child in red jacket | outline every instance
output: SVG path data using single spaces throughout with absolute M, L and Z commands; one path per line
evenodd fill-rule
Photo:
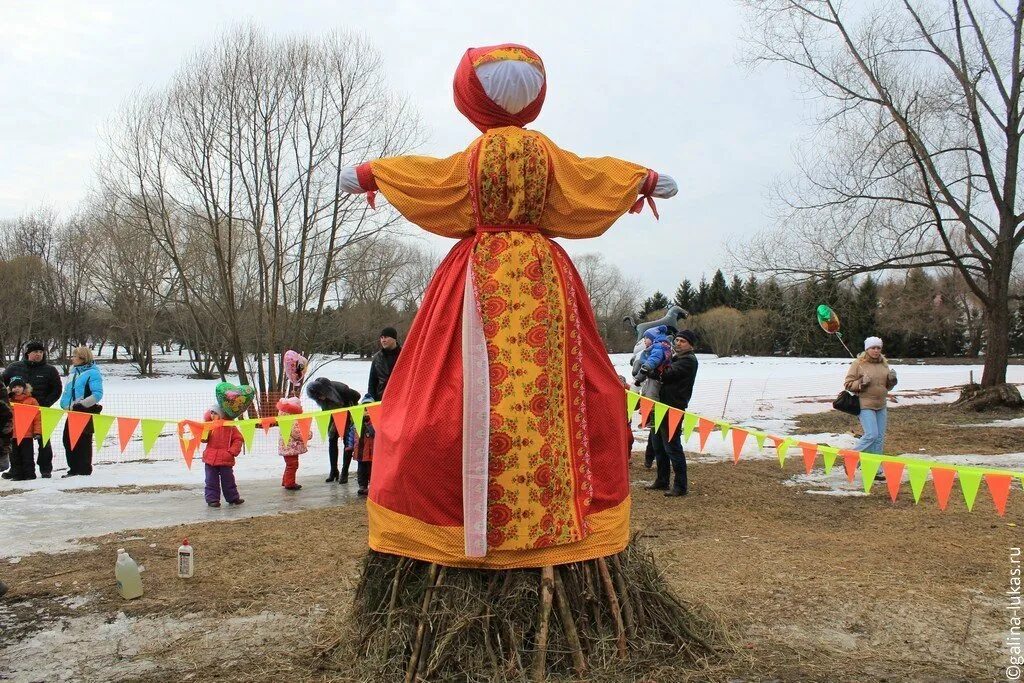
M 13 481 L 36 480 L 34 453 L 34 447 L 35 439 L 41 437 L 41 416 L 36 413 L 29 431 L 20 443 L 12 443 L 11 468 L 9 479 Z M 9 387 L 9 399 L 12 405 L 18 403 L 33 406 L 39 406 L 38 401 L 32 397 L 32 388 L 22 377 L 15 377 L 10 380 Z
M 207 443 L 202 457 L 205 467 L 205 496 L 208 506 L 217 508 L 221 506 L 220 500 L 222 488 L 225 500 L 231 505 L 240 505 L 245 502 L 239 495 L 233 472 L 236 457 L 240 454 L 244 442 L 241 433 L 233 426 L 211 426 L 203 439 Z M 225 419 L 218 408 L 212 408 L 204 414 L 204 422 L 212 422 Z

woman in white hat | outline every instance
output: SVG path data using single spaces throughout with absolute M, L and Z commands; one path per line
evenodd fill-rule
M 863 435 L 854 448 L 859 451 L 878 454 L 882 454 L 887 421 L 887 401 L 889 391 L 897 385 L 896 373 L 889 368 L 887 360 L 882 353 L 882 339 L 873 336 L 865 339 L 864 346 L 865 350 L 852 363 L 845 377 L 845 389 L 859 395 L 861 408 L 860 419 L 863 429 Z

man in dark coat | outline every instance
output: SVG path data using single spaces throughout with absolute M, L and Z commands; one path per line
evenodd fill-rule
M 25 347 L 23 358 L 8 365 L 1 376 L 6 385 L 15 377 L 20 377 L 32 387 L 32 394 L 40 406 L 49 407 L 58 401 L 62 392 L 62 382 L 58 369 L 47 361 L 45 344 L 38 341 L 30 341 Z M 50 443 L 43 444 L 40 436 L 37 460 L 37 464 L 42 478 L 48 478 L 52 475 L 53 455 Z
M 386 327 L 381 332 L 379 341 L 381 348 L 372 358 L 367 395 L 371 397 L 373 401 L 380 401 L 382 397 L 401 350 L 401 346 L 398 342 L 398 334 L 394 327 Z
M 660 402 L 679 409 L 686 410 L 691 397 L 698 366 L 698 361 L 694 352 L 696 336 L 691 330 L 682 330 L 676 337 L 673 344 L 673 355 L 670 366 L 661 373 Z M 685 454 L 681 445 L 681 430 L 677 428 L 676 432 L 670 440 L 667 435 L 668 429 L 668 420 L 663 420 L 661 427 L 657 432 L 652 434 L 657 465 L 657 476 L 655 482 L 647 488 L 666 491 L 665 496 L 683 496 L 687 494 L 688 488 Z M 670 467 L 674 474 L 675 480 L 673 486 L 669 489 Z
M 321 410 L 330 410 L 354 406 L 358 404 L 360 397 L 359 393 L 342 382 L 332 381 L 323 376 L 312 381 L 307 387 L 307 395 L 315 401 Z M 345 443 L 343 464 L 340 473 L 338 468 L 339 456 L 339 437 L 344 441 L 344 435 L 339 435 L 335 422 L 331 419 L 328 430 L 328 450 L 330 466 L 330 473 L 325 482 L 329 483 L 335 481 L 347 484 L 349 468 L 352 457 L 352 448 Z

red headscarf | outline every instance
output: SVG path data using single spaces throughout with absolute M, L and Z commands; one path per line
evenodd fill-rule
M 482 62 L 500 59 L 517 59 L 534 63 L 543 71 L 543 62 L 535 52 L 521 45 L 508 43 L 500 45 L 468 49 L 459 64 L 454 79 L 454 96 L 456 107 L 465 116 L 480 130 L 484 132 L 491 128 L 506 126 L 524 126 L 534 120 L 539 114 L 543 104 L 546 92 L 546 78 L 536 98 L 522 110 L 515 114 L 510 114 L 488 97 L 475 71 L 475 67 Z

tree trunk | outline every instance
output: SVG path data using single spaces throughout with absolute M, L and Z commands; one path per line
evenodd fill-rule
M 1009 357 L 1009 333 L 1010 321 L 1009 298 L 1009 287 L 1012 258 L 1012 252 L 1005 254 L 1000 253 L 993 260 L 993 271 L 988 283 L 989 304 L 985 314 L 986 336 L 985 360 L 981 386 L 987 388 L 1005 384 Z

